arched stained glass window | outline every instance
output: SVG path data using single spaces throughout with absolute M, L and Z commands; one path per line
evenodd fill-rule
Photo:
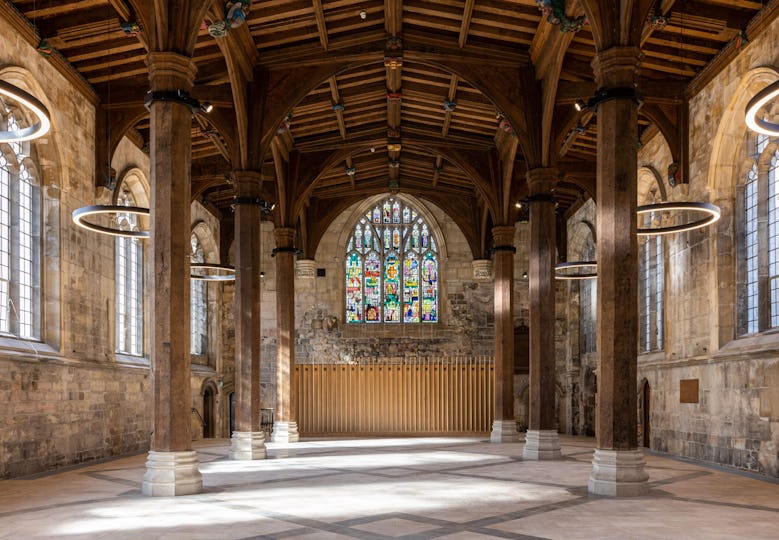
M 403 201 L 391 197 L 378 203 L 364 214 L 355 226 L 347 245 L 345 272 L 346 296 L 345 317 L 346 323 L 430 323 L 438 321 L 439 269 L 438 249 L 428 225 L 416 210 Z
M 191 331 L 191 346 L 190 350 L 191 354 L 201 355 L 206 353 L 207 343 L 207 285 L 206 281 L 200 280 L 190 280 L 191 289 L 190 293 L 191 315 L 190 319 Z M 190 263 L 205 263 L 204 250 L 197 235 L 193 233 L 190 239 L 191 250 L 190 257 Z

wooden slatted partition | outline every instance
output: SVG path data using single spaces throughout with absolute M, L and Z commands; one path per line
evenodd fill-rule
M 492 419 L 491 403 L 494 384 L 493 357 L 444 357 L 409 359 L 400 358 L 372 359 L 355 364 L 305 364 L 296 366 L 295 375 L 298 379 L 298 427 L 302 435 L 384 435 L 462 433 L 486 433 L 491 429 Z

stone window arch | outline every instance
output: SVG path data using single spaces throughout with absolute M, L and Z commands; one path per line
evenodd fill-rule
M 738 331 L 739 335 L 748 335 L 779 327 L 779 144 L 763 135 L 747 132 L 744 139 L 746 159 L 742 162 L 737 192 L 737 207 L 738 216 L 737 235 Z
M 441 287 L 439 279 L 441 255 L 440 244 L 432 223 L 414 203 L 398 196 L 387 196 L 374 202 L 360 213 L 351 229 L 345 252 L 345 320 L 347 324 L 426 324 L 439 322 Z
M 639 299 L 639 353 L 662 350 L 664 341 L 664 302 L 665 280 L 665 251 L 663 235 L 639 236 L 638 243 Z M 665 192 L 661 176 L 652 167 L 640 167 L 638 174 L 639 205 L 658 203 L 665 199 Z M 650 213 L 638 216 L 638 228 L 657 227 L 661 214 Z
M 0 333 L 26 339 L 41 340 L 41 194 L 38 168 L 33 145 L 28 142 L 0 143 Z M 16 111 L 0 100 L 0 123 L 3 129 L 15 130 L 26 124 L 21 111 Z
M 143 242 L 141 238 L 117 236 L 115 242 L 115 266 L 116 344 L 115 349 L 117 353 L 135 356 L 144 356 L 144 267 Z M 148 207 L 147 182 L 142 172 L 136 168 L 125 173 L 116 189 L 115 204 L 119 206 L 131 206 Z M 147 228 L 148 224 L 143 223 L 140 217 L 135 214 L 116 212 L 116 227 L 123 230 L 139 230 Z

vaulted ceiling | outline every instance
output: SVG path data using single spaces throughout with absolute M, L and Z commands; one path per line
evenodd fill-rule
M 225 5 L 218 1 L 209 2 L 194 48 L 197 76 L 193 96 L 216 107 L 212 113 L 192 116 L 192 194 L 222 217 L 225 229 L 231 229 L 231 170 L 246 168 L 248 156 L 259 152 L 267 199 L 283 203 L 287 217 L 277 218 L 301 228 L 304 249 L 311 251 L 333 216 L 357 200 L 392 189 L 427 199 L 443 207 L 459 222 L 476 256 L 485 249 L 492 202 L 484 181 L 489 181 L 492 154 L 503 163 L 514 162 L 514 178 L 508 199 L 518 202 L 524 195 L 523 175 L 528 166 L 551 166 L 561 171 L 555 193 L 562 220 L 594 193 L 597 115 L 574 109 L 576 100 L 587 101 L 597 90 L 590 64 L 596 53 L 595 37 L 578 0 L 548 2 L 544 13 L 534 0 L 253 0 L 244 25 L 212 38 L 207 27 L 225 16 Z M 149 119 L 142 102 L 148 86 L 146 30 L 127 23 L 142 22 L 141 0 L 18 0 L 0 3 L 0 16 L 10 20 L 35 47 L 52 49 L 50 60 L 98 109 L 96 146 L 112 150 L 123 134 L 142 147 L 149 142 Z M 645 139 L 659 131 L 667 138 L 674 160 L 685 168 L 686 101 L 736 55 L 742 45 L 776 16 L 777 2 L 738 0 L 656 0 L 642 28 L 640 44 L 644 56 L 637 84 L 641 95 L 640 132 Z M 235 100 L 240 83 L 252 84 L 265 99 L 261 129 L 244 128 L 249 107 Z M 107 164 L 97 162 L 96 183 L 110 183 Z M 512 202 L 512 220 L 520 217 Z

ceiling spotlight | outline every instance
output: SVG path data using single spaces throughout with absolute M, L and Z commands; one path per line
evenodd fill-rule
M 515 206 L 518 209 L 522 209 L 523 207 L 522 203 L 521 202 L 517 202 L 516 201 Z
M 586 107 L 586 103 L 582 99 L 578 99 L 575 103 L 574 105 L 575 109 L 579 112 L 583 111 Z
M 203 102 L 201 105 L 201 110 L 205 112 L 206 113 L 210 113 L 213 111 L 214 107 L 210 102 Z
M 375 147 L 370 147 L 370 151 L 371 153 L 375 153 Z
M 367 18 L 367 14 L 366 11 L 362 10 L 359 13 L 360 18 L 364 20 Z

